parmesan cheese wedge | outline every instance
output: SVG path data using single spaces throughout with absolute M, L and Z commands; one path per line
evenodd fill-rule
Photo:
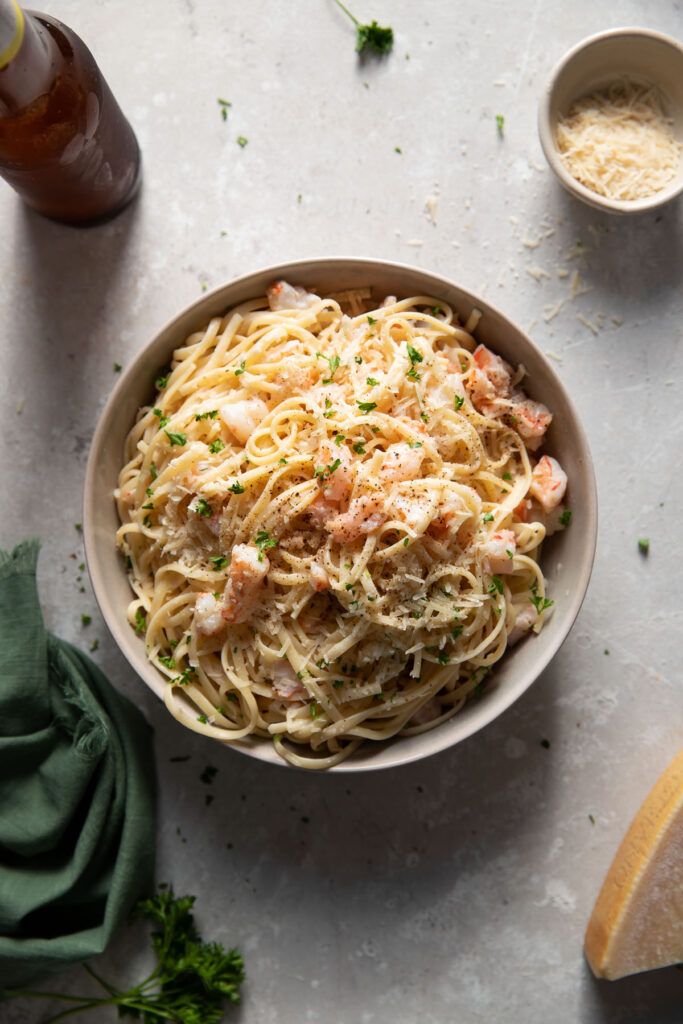
M 597 899 L 586 931 L 584 951 L 595 976 L 614 980 L 629 975 L 683 962 L 683 750 L 662 774 L 637 813 L 615 856 Z

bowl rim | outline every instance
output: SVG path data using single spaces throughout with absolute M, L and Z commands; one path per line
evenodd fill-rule
M 545 158 L 561 185 L 574 196 L 593 207 L 609 213 L 625 215 L 644 213 L 655 210 L 676 198 L 683 192 L 683 173 L 667 187 L 651 196 L 633 200 L 614 200 L 593 191 L 580 183 L 566 168 L 556 147 L 554 136 L 554 123 L 551 117 L 551 110 L 554 96 L 560 77 L 580 53 L 607 39 L 619 37 L 646 37 L 668 46 L 678 52 L 683 64 L 683 44 L 674 37 L 656 30 L 632 26 L 625 26 L 605 30 L 583 38 L 567 51 L 553 67 L 539 103 L 537 122 L 539 138 Z
M 454 738 L 448 729 L 425 731 L 431 741 L 427 749 L 401 754 L 401 736 L 376 746 L 391 750 L 391 755 L 381 762 L 357 763 L 353 756 L 319 774 L 356 773 L 394 768 L 424 760 L 462 742 L 489 725 L 512 706 L 535 682 L 553 659 L 571 631 L 586 595 L 594 564 L 597 541 L 597 489 L 594 466 L 586 432 L 570 395 L 546 356 L 527 334 L 495 306 L 439 272 L 388 259 L 353 256 L 322 256 L 304 258 L 261 267 L 230 279 L 206 292 L 170 317 L 134 355 L 115 384 L 99 416 L 88 453 L 83 494 L 83 532 L 85 557 L 95 597 L 108 630 L 136 676 L 163 701 L 165 684 L 162 676 L 150 662 L 145 662 L 143 673 L 135 660 L 131 640 L 134 634 L 120 623 L 114 604 L 108 597 L 105 575 L 98 559 L 94 509 L 99 502 L 97 475 L 100 451 L 106 443 L 110 420 L 129 383 L 136 379 L 138 364 L 163 335 L 173 336 L 182 320 L 192 315 L 200 316 L 224 291 L 236 289 L 259 277 L 271 276 L 274 281 L 291 273 L 314 276 L 321 264 L 341 275 L 351 266 L 406 272 L 433 278 L 436 284 L 460 291 L 476 307 L 497 317 L 513 332 L 521 336 L 537 354 L 554 385 L 562 395 L 571 417 L 576 447 L 584 467 L 586 486 L 585 529 L 578 555 L 579 570 L 574 590 L 563 600 L 564 628 L 541 650 L 533 666 L 495 702 L 491 702 L 488 712 L 479 720 L 467 722 Z M 223 741 L 223 745 L 262 762 L 288 768 L 294 767 L 276 754 L 267 742 L 252 747 L 239 742 Z M 180 341 L 177 337 L 169 347 L 169 355 Z

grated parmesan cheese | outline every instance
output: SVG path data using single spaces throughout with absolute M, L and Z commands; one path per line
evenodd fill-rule
M 672 119 L 665 114 L 661 94 L 652 86 L 621 78 L 604 90 L 591 94 L 574 104 L 565 118 L 560 118 L 556 131 L 556 144 L 566 168 L 576 180 L 596 193 L 615 200 L 626 201 L 650 196 L 664 189 L 675 176 L 679 167 L 681 148 L 672 131 Z

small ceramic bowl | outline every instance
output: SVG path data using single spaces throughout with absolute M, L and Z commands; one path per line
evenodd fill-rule
M 675 39 L 660 33 L 640 28 L 620 28 L 594 35 L 580 42 L 566 54 L 554 69 L 539 106 L 538 126 L 541 144 L 551 168 L 562 185 L 572 194 L 589 205 L 610 213 L 631 214 L 652 210 L 668 202 L 683 191 L 683 157 L 679 162 L 678 173 L 665 188 L 650 196 L 633 200 L 614 200 L 598 194 L 578 182 L 565 167 L 556 145 L 555 132 L 558 119 L 567 114 L 575 101 L 607 86 L 615 80 L 623 77 L 655 85 L 662 94 L 669 115 L 673 120 L 673 132 L 678 141 L 683 144 L 683 45 Z
M 153 398 L 155 376 L 190 333 L 243 301 L 263 295 L 270 284 L 280 278 L 312 289 L 321 295 L 350 288 L 370 287 L 377 304 L 389 293 L 400 296 L 428 295 L 448 302 L 465 322 L 475 306 L 482 314 L 475 336 L 514 365 L 522 362 L 527 372 L 524 386 L 531 398 L 545 402 L 555 416 L 548 432 L 546 449 L 558 459 L 569 477 L 569 499 L 573 513 L 571 527 L 553 536 L 543 547 L 542 566 L 555 602 L 554 613 L 539 636 L 530 636 L 507 653 L 496 666 L 482 699 L 468 703 L 458 715 L 429 732 L 397 738 L 385 744 L 366 743 L 348 760 L 329 770 L 334 773 L 384 768 L 409 763 L 450 747 L 483 728 L 516 701 L 544 670 L 568 634 L 585 595 L 593 563 L 597 529 L 596 489 L 588 442 L 570 398 L 554 370 L 530 339 L 497 309 L 445 277 L 389 261 L 354 258 L 317 258 L 273 266 L 231 281 L 206 294 L 178 314 L 142 348 L 122 374 L 103 411 L 91 445 L 85 481 L 84 534 L 87 563 L 98 604 L 114 639 L 136 673 L 162 699 L 167 681 L 146 657 L 144 639 L 136 634 L 127 621 L 126 608 L 132 596 L 123 560 L 115 547 L 115 534 L 119 523 L 113 495 L 124 458 L 124 442 L 139 409 Z M 231 744 L 236 750 L 280 766 L 285 764 L 267 739 L 252 737 Z

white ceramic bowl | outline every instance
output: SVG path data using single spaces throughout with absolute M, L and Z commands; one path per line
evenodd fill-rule
M 673 131 L 678 141 L 683 144 L 683 45 L 672 37 L 646 29 L 632 28 L 619 28 L 591 36 L 574 46 L 554 68 L 539 105 L 538 124 L 541 145 L 550 166 L 561 184 L 574 196 L 592 206 L 611 213 L 631 214 L 654 210 L 683 192 L 683 158 L 679 163 L 678 172 L 667 187 L 649 197 L 629 201 L 609 199 L 594 192 L 578 182 L 565 167 L 556 145 L 555 130 L 559 117 L 566 115 L 575 101 L 605 87 L 618 78 L 625 77 L 653 84 L 660 90 L 673 121 Z
M 526 335 L 495 309 L 446 278 L 416 268 L 380 260 L 349 258 L 320 258 L 275 266 L 243 276 L 207 293 L 171 320 L 140 352 L 122 374 L 105 407 L 92 442 L 86 474 L 84 509 L 85 551 L 96 598 L 113 637 L 137 674 L 161 698 L 166 684 L 163 676 L 146 659 L 143 639 L 137 636 L 126 620 L 126 606 L 132 597 L 122 559 L 115 546 L 114 535 L 119 524 L 113 496 L 123 459 L 124 441 L 139 408 L 153 399 L 155 375 L 190 332 L 204 325 L 210 318 L 250 298 L 263 295 L 267 286 L 280 277 L 323 294 L 351 287 L 371 286 L 377 303 L 387 294 L 432 296 L 450 303 L 465 322 L 474 306 L 483 313 L 475 335 L 513 364 L 522 362 L 529 373 L 524 383 L 530 397 L 545 402 L 554 413 L 546 448 L 558 458 L 569 476 L 569 500 L 574 514 L 570 527 L 547 542 L 541 562 L 555 602 L 554 614 L 538 637 L 530 637 L 504 656 L 491 675 L 482 698 L 467 705 L 458 715 L 431 731 L 381 744 L 368 743 L 332 772 L 377 769 L 415 761 L 452 746 L 487 725 L 520 697 L 548 664 L 568 634 L 584 598 L 594 558 L 597 524 L 596 489 L 587 439 L 571 401 L 551 366 Z M 267 740 L 254 738 L 232 746 L 254 757 L 280 765 L 284 764 Z

